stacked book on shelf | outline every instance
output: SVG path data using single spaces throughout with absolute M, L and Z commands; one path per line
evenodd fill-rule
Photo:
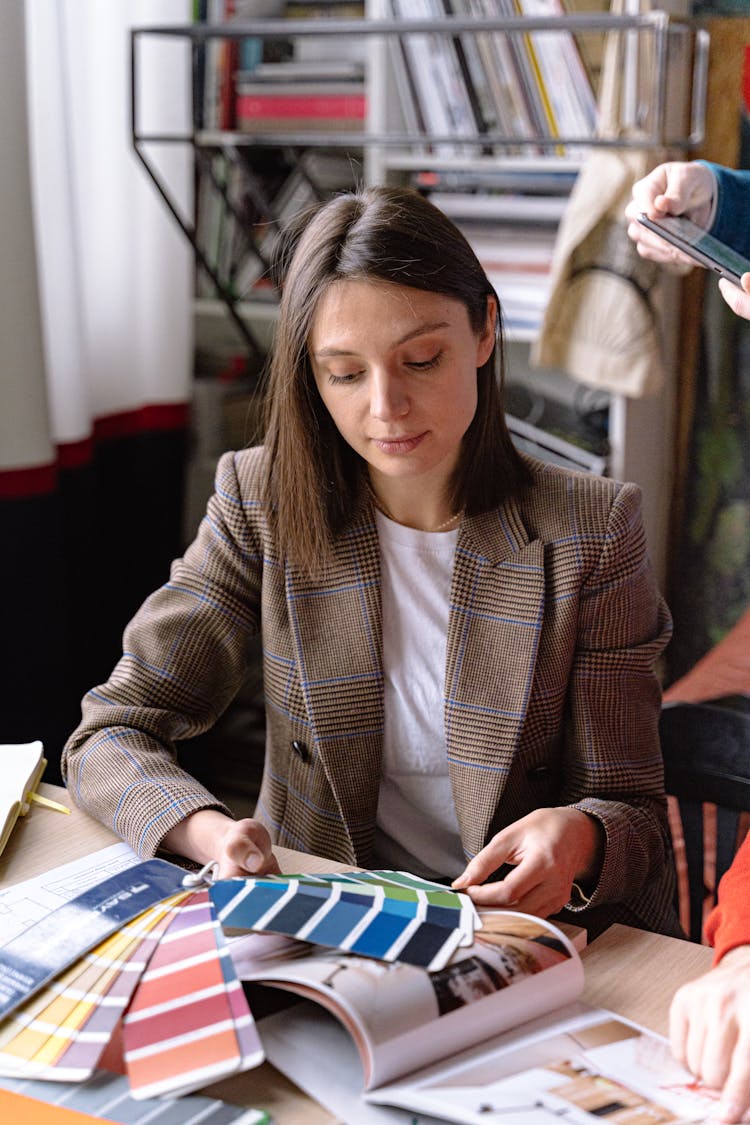
M 206 131 L 242 131 L 264 134 L 310 130 L 364 129 L 364 44 L 351 36 L 342 38 L 317 35 L 281 39 L 253 36 L 208 37 L 197 52 L 195 95 L 197 127 Z M 197 0 L 197 22 L 229 27 L 262 14 L 274 19 L 317 20 L 324 18 L 356 19 L 364 17 L 364 3 L 353 0 L 332 0 L 322 3 L 304 1 L 268 3 L 260 13 L 256 5 L 236 0 Z
M 291 60 L 262 63 L 249 72 L 239 70 L 235 75 L 235 124 L 239 131 L 258 135 L 296 133 L 362 132 L 365 126 L 366 105 L 364 65 L 356 60 Z
M 367 111 L 365 85 L 366 44 L 361 37 L 317 35 L 292 36 L 283 44 L 273 40 L 264 40 L 261 56 L 252 66 L 239 68 L 234 75 L 234 121 L 239 131 L 262 136 L 273 134 L 311 134 L 364 131 Z M 355 0 L 289 0 L 278 5 L 278 17 L 293 20 L 324 21 L 331 18 L 352 20 L 364 18 L 364 4 Z
M 482 173 L 452 171 L 416 173 L 412 182 L 460 228 L 476 253 L 500 299 L 504 327 L 510 338 L 531 340 L 538 332 L 548 298 L 550 273 L 558 225 L 565 209 L 577 173 L 570 168 L 555 170 L 539 168 L 527 170 L 520 168 L 489 171 Z

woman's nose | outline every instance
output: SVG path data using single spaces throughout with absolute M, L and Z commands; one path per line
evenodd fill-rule
M 372 416 L 384 420 L 395 417 L 402 417 L 407 413 L 409 408 L 407 395 L 401 379 L 386 372 L 375 374 L 372 381 L 370 409 Z

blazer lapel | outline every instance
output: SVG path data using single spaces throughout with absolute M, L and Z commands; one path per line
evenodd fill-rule
M 530 542 L 516 503 L 512 500 L 493 512 L 465 521 L 460 533 L 453 576 L 446 670 L 445 715 L 449 768 L 463 844 L 470 856 L 484 845 L 495 811 L 503 793 L 524 722 L 535 668 L 544 607 L 545 579 L 543 543 L 538 540 Z
M 338 540 L 335 559 L 321 579 L 312 581 L 290 572 L 287 577 L 287 596 L 301 686 L 315 738 L 314 752 L 325 772 L 352 845 L 352 861 L 367 865 L 372 851 L 381 767 L 383 724 L 383 692 L 379 545 L 372 513 L 364 506 L 359 520 Z

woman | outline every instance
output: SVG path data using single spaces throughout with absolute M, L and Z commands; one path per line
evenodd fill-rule
M 657 730 L 660 695 L 653 667 L 668 638 L 670 621 L 648 565 L 637 487 L 568 472 L 518 456 L 501 413 L 502 348 L 497 297 L 467 241 L 441 212 L 411 191 L 380 188 L 338 197 L 300 218 L 280 243 L 278 274 L 282 295 L 269 381 L 265 446 L 221 457 L 215 492 L 196 540 L 127 628 L 124 654 L 108 683 L 86 695 L 82 723 L 65 747 L 64 771 L 74 799 L 149 856 L 159 846 L 202 862 L 216 858 L 224 875 L 276 870 L 270 841 L 353 864 L 400 867 L 453 880 L 479 904 L 510 905 L 545 917 L 566 907 L 593 933 L 615 920 L 674 933 L 672 870 Z M 209 727 L 241 685 L 247 640 L 262 630 L 267 721 L 267 754 L 256 819 L 235 823 L 214 797 L 178 767 L 172 744 Z

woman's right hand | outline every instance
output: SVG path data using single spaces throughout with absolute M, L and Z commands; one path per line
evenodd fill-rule
M 277 874 L 281 871 L 273 852 L 269 833 L 261 823 L 251 818 L 236 821 L 216 809 L 202 809 L 187 817 L 170 831 L 163 840 L 163 846 L 173 853 L 185 856 L 202 865 L 215 860 L 218 864 L 218 878 L 229 878 L 237 876 Z
M 668 215 L 683 215 L 699 226 L 707 228 L 711 215 L 716 184 L 712 170 L 698 161 L 684 162 L 673 161 L 661 164 L 633 185 L 631 200 L 624 213 L 630 221 L 626 232 L 635 243 L 639 254 L 643 257 L 670 266 L 678 272 L 683 272 L 695 264 L 692 260 L 638 222 L 636 217 L 642 212 L 655 219 Z
M 218 876 L 223 879 L 237 876 L 279 874 L 280 868 L 272 850 L 270 837 L 265 827 L 254 819 L 244 819 L 239 821 L 232 822 L 222 841 L 221 849 L 217 858 L 219 866 Z

